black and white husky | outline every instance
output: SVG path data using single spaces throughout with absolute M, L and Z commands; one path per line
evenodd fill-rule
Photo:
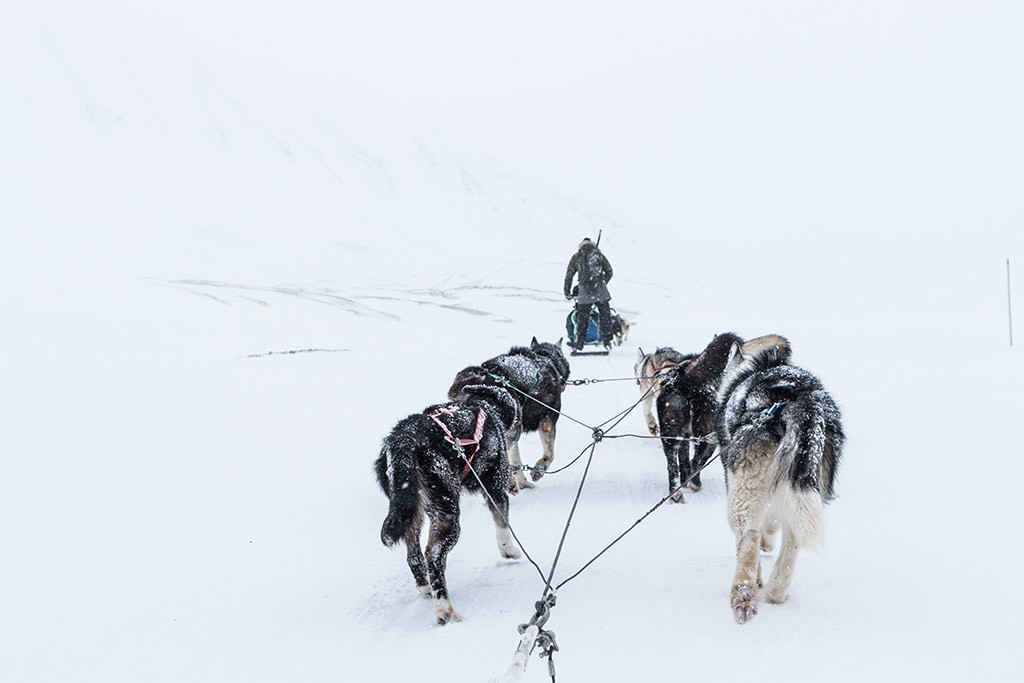
M 823 506 L 834 497 L 833 484 L 844 441 L 839 408 L 815 375 L 789 364 L 790 350 L 787 340 L 773 335 L 754 348 L 734 346 L 719 389 L 715 422 L 728 489 L 728 518 L 737 541 L 737 565 L 729 599 L 737 623 L 744 624 L 757 614 L 762 588 L 759 551 L 771 549 L 774 532 L 782 529 L 782 544 L 763 596 L 771 603 L 783 603 L 792 578 L 795 561 L 800 547 L 820 547 L 824 539 Z
M 555 343 L 539 342 L 534 336 L 529 347 L 512 347 L 509 352 L 483 362 L 478 366 L 467 367 L 457 374 L 448 393 L 449 398 L 456 396 L 464 386 L 471 384 L 492 384 L 501 386 L 504 381 L 508 382 L 511 392 L 521 405 L 523 432 L 539 432 L 543 450 L 541 458 L 535 463 L 531 476 L 534 481 L 540 479 L 553 462 L 556 428 L 561 406 L 561 397 L 570 373 L 570 366 L 561 349 L 562 339 Z M 511 492 L 516 493 L 521 489 L 535 486 L 523 475 L 519 439 L 509 441 L 508 458 L 513 467 L 514 477 L 511 483 Z
M 638 347 L 638 356 L 634 366 L 634 372 L 642 397 L 642 412 L 646 420 L 650 435 L 659 435 L 659 426 L 652 412 L 652 407 L 657 396 L 660 391 L 666 372 L 694 358 L 698 354 L 683 354 L 670 347 L 659 347 L 652 353 L 645 354 L 642 349 Z
M 508 485 L 510 470 L 506 454 L 508 440 L 517 438 L 521 429 L 521 410 L 519 404 L 504 387 L 472 385 L 461 388 L 456 401 L 430 407 L 399 422 L 385 439 L 375 466 L 378 482 L 390 501 L 389 512 L 382 526 L 381 539 L 386 546 L 392 546 L 401 539 L 406 544 L 408 565 L 421 593 L 434 596 L 436 620 L 440 624 L 462 620 L 450 602 L 445 575 L 447 556 L 460 537 L 460 490 L 481 491 L 481 481 L 495 524 L 499 552 L 503 558 L 518 559 L 521 553 L 510 533 L 507 522 L 509 512 Z M 420 543 L 424 514 L 429 518 L 429 533 L 425 559 Z

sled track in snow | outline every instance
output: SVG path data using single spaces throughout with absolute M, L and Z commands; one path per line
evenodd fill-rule
M 495 323 L 512 324 L 515 320 L 459 301 L 462 294 L 485 290 L 506 292 L 503 297 L 550 302 L 561 300 L 550 292 L 516 287 L 486 286 L 465 286 L 446 289 L 359 288 L 359 294 L 321 285 L 297 285 L 293 284 L 261 286 L 205 279 L 181 279 L 163 280 L 154 278 L 153 281 L 224 305 L 253 304 L 266 308 L 274 308 L 273 296 L 285 296 L 335 307 L 357 316 L 398 321 L 403 317 L 384 309 L 379 303 L 411 304 L 440 308 L 479 318 L 491 318 Z

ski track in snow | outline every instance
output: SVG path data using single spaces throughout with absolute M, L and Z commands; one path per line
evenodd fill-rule
M 455 288 L 451 290 L 392 290 L 387 293 L 372 294 L 364 288 L 357 294 L 344 296 L 325 286 L 307 287 L 299 285 L 287 285 L 264 287 L 205 280 L 164 280 L 159 282 L 226 305 L 232 305 L 229 300 L 205 290 L 231 293 L 235 299 L 268 308 L 273 307 L 267 296 L 256 298 L 250 292 L 285 295 L 337 307 L 355 315 L 399 320 L 398 315 L 360 302 L 378 301 L 402 304 L 413 303 L 420 306 L 435 307 L 454 311 L 474 317 L 486 317 L 505 324 L 511 324 L 513 320 L 454 301 L 459 295 L 461 289 L 476 293 L 480 288 Z M 552 297 L 545 298 L 518 292 L 516 287 L 505 288 L 493 287 L 486 290 L 490 293 L 512 290 L 498 296 L 553 301 Z M 423 294 L 432 298 L 422 298 Z

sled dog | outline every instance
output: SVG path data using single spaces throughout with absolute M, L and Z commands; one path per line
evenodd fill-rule
M 734 345 L 719 388 L 715 425 L 726 475 L 728 519 L 736 538 L 737 565 L 731 588 L 730 603 L 736 623 L 744 624 L 756 615 L 762 592 L 769 603 L 784 602 L 800 547 L 820 547 L 823 541 L 823 506 L 834 497 L 833 484 L 844 441 L 840 410 L 817 377 L 789 363 L 790 349 L 785 339 L 775 336 L 763 338 L 758 346 Z M 782 528 L 782 544 L 767 585 L 762 584 L 759 552 L 771 549 L 774 532 Z
M 695 492 L 701 489 L 700 469 L 713 453 L 715 446 L 704 440 L 694 445 L 691 458 L 691 439 L 705 436 L 714 432 L 715 396 L 733 344 L 742 344 L 743 340 L 735 334 L 723 333 L 716 336 L 702 352 L 663 373 L 662 385 L 656 400 L 656 408 L 668 474 L 669 489 L 672 502 L 683 503 L 684 499 L 682 488 L 684 484 Z
M 562 339 L 555 343 L 539 342 L 534 336 L 529 347 L 514 347 L 504 354 L 485 361 L 478 366 L 469 366 L 457 374 L 448 393 L 449 399 L 458 394 L 461 388 L 469 384 L 503 385 L 506 380 L 513 396 L 521 404 L 523 432 L 539 432 L 543 450 L 542 456 L 535 464 L 530 474 L 534 481 L 539 480 L 553 462 L 556 427 L 561 407 L 561 397 L 570 373 L 570 366 L 561 349 Z M 510 484 L 512 493 L 535 486 L 524 476 L 518 438 L 509 442 L 508 457 L 514 471 L 514 478 Z
M 408 565 L 419 589 L 426 596 L 433 595 L 436 619 L 439 624 L 462 620 L 450 601 L 445 574 L 447 557 L 460 537 L 460 490 L 481 491 L 481 481 L 495 524 L 499 553 L 503 558 L 516 559 L 522 556 L 507 525 L 509 510 L 508 494 L 509 466 L 506 454 L 508 439 L 517 437 L 521 426 L 521 407 L 506 389 L 493 386 L 471 385 L 462 388 L 453 402 L 432 406 L 399 422 L 385 439 L 375 465 L 378 482 L 389 499 L 389 510 L 381 531 L 382 542 L 389 547 L 401 540 L 406 544 Z M 430 521 L 425 558 L 420 543 L 424 514 Z M 469 464 L 459 453 L 460 448 Z
M 774 344 L 788 346 L 786 340 L 774 334 L 745 341 L 733 333 L 723 333 L 716 336 L 701 353 L 684 355 L 678 365 L 662 372 L 660 376 L 662 387 L 656 399 L 656 405 L 673 502 L 684 502 L 683 492 L 680 487 L 684 484 L 693 491 L 699 491 L 702 485 L 700 471 L 714 452 L 715 444 L 710 440 L 695 442 L 690 440 L 711 435 L 715 427 L 716 394 L 733 345 L 739 343 L 748 354 Z
M 620 347 L 624 342 L 628 341 L 628 336 L 633 323 L 625 319 L 616 311 L 612 308 L 612 325 L 613 343 Z
M 634 366 L 634 373 L 643 398 L 642 409 L 650 434 L 656 436 L 659 432 L 658 424 L 652 413 L 652 406 L 661 388 L 664 372 L 693 359 L 697 354 L 683 354 L 670 347 L 658 347 L 654 353 L 645 354 L 642 348 L 638 348 L 638 356 Z

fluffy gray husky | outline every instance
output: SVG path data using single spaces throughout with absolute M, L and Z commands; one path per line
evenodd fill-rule
M 762 592 L 769 603 L 782 603 L 786 598 L 798 552 L 801 547 L 821 548 L 824 539 L 823 506 L 834 497 L 834 480 L 844 441 L 840 410 L 817 377 L 789 363 L 790 349 L 786 339 L 773 335 L 733 346 L 719 389 L 715 423 L 728 489 L 728 519 L 737 541 L 737 565 L 729 600 L 737 623 L 744 624 L 756 615 Z M 760 550 L 771 550 L 774 533 L 781 528 L 783 541 L 766 587 L 761 581 Z

